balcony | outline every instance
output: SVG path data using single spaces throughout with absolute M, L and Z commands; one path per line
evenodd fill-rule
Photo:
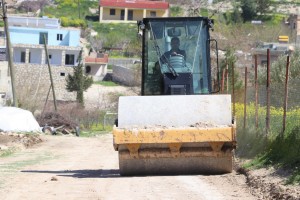
M 108 54 L 90 54 L 90 56 L 85 57 L 85 63 L 88 64 L 107 64 L 108 62 Z

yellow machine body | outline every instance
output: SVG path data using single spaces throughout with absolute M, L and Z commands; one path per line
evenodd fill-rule
M 227 125 L 222 121 L 217 124 L 218 119 L 223 120 L 228 117 L 222 116 L 218 116 L 222 113 L 231 117 L 228 106 L 229 95 L 225 96 L 215 95 L 207 95 L 203 96 L 185 96 L 131 97 L 124 97 L 120 99 L 119 106 L 129 108 L 129 110 L 119 108 L 121 120 L 125 118 L 129 120 L 122 123 L 118 127 L 114 125 L 113 132 L 114 149 L 119 152 L 119 162 L 121 175 L 142 175 L 173 174 L 213 174 L 228 173 L 232 171 L 233 160 L 233 151 L 236 145 L 236 125 L 230 121 Z M 175 116 L 180 117 L 185 110 L 194 115 L 186 117 L 191 124 L 185 124 L 175 125 L 173 120 L 168 120 Z M 205 103 L 220 111 L 213 114 L 203 113 L 203 109 L 199 105 L 205 106 Z M 157 110 L 170 110 L 162 116 Z M 201 116 L 206 116 L 204 117 L 211 122 L 202 122 Z M 157 103 L 155 110 L 152 106 Z M 183 103 L 188 106 L 179 106 Z M 143 112 L 148 113 L 143 116 Z M 215 124 L 211 121 L 215 119 Z M 171 110 L 174 106 L 176 109 Z M 185 120 L 180 120 L 179 123 Z M 203 114 L 196 114 L 200 112 Z M 171 98 L 173 103 L 170 102 Z M 196 123 L 197 119 L 199 123 Z

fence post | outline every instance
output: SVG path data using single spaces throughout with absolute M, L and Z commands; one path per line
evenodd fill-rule
M 222 74 L 221 87 L 221 93 L 224 93 L 224 85 L 225 73 L 225 69 L 222 70 Z
M 270 128 L 270 49 L 267 49 L 267 81 L 266 85 L 267 95 L 267 100 L 266 105 L 267 103 L 266 119 L 266 135 L 268 135 Z
M 257 59 L 257 55 L 255 55 L 255 126 L 257 130 L 258 128 L 258 68 Z M 258 133 L 258 131 L 255 132 Z
M 285 131 L 286 125 L 286 114 L 287 108 L 288 92 L 288 86 L 289 72 L 290 58 L 288 55 L 287 57 L 286 72 L 285 87 L 284 103 L 283 110 L 284 108 L 283 119 L 283 129 L 281 135 L 282 138 L 283 136 Z
M 226 94 L 228 94 L 229 88 L 229 75 L 228 66 L 228 62 L 226 65 Z
M 245 82 L 244 86 L 245 84 L 244 99 L 244 128 L 243 126 L 245 132 L 246 127 L 247 113 L 247 80 L 248 82 L 247 78 L 248 80 L 247 76 L 248 77 L 247 75 L 248 71 L 246 66 L 245 69 Z
M 235 79 L 234 72 L 234 64 L 232 64 L 232 73 L 231 71 L 232 75 L 232 96 L 233 110 L 233 115 L 234 117 L 236 112 L 235 107 L 235 87 L 234 89 L 235 82 L 234 77 Z

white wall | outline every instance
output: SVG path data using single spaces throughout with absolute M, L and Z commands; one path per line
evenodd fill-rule
M 50 64 L 53 65 L 62 65 L 62 51 L 60 50 L 55 50 L 51 49 L 49 50 L 48 51 L 48 55 L 52 55 L 51 56 Z M 46 59 L 45 62 L 46 64 Z
M 31 58 L 30 59 L 30 63 L 39 64 L 41 64 L 42 61 L 41 60 L 42 49 L 30 49 Z
M 13 61 L 17 63 L 20 63 L 21 61 L 21 52 L 25 52 L 27 50 L 24 48 L 19 48 L 15 49 L 14 47 L 13 52 Z

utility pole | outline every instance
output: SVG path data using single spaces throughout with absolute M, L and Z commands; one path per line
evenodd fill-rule
M 45 34 L 44 37 L 44 45 L 46 56 L 46 58 L 48 66 L 49 73 L 50 77 L 51 86 L 53 95 L 54 107 L 55 111 L 57 111 L 56 97 L 55 93 L 54 84 L 52 76 L 51 68 L 49 58 L 47 47 L 47 40 Z
M 18 107 L 16 91 L 15 90 L 15 72 L 13 63 L 12 58 L 12 54 L 10 40 L 10 35 L 8 31 L 8 25 L 6 11 L 6 2 L 5 4 L 4 0 L 1 0 L 2 5 L 2 9 L 3 13 L 2 16 L 4 23 L 5 32 L 6 36 L 6 48 L 9 68 L 10 72 L 11 80 L 12 91 L 13 99 L 13 104 L 11 104 L 15 107 Z

